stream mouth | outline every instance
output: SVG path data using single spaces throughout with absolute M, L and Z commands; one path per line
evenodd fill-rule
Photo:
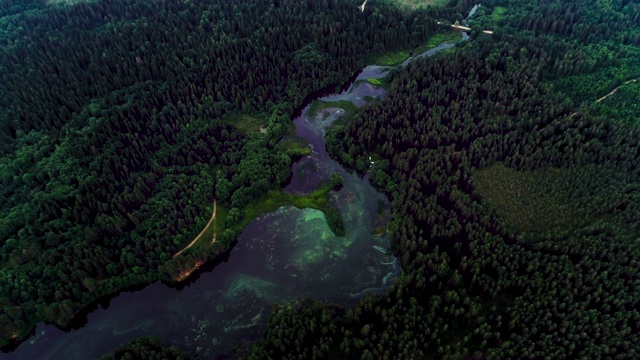
M 338 238 L 329 228 L 323 213 L 313 209 L 299 209 L 288 206 L 260 216 L 253 220 L 238 237 L 236 245 L 212 271 L 199 273 L 197 282 L 188 283 L 179 291 L 158 282 L 136 292 L 124 292 L 88 315 L 86 326 L 67 333 L 51 325 L 38 324 L 34 336 L 10 353 L 2 355 L 7 359 L 85 359 L 98 358 L 136 337 L 153 336 L 204 358 L 215 358 L 234 346 L 248 344 L 262 333 L 274 303 L 294 303 L 307 298 L 326 301 L 341 306 L 353 305 L 365 293 L 381 294 L 401 271 L 396 259 L 388 252 L 389 236 L 386 232 L 374 234 L 373 228 L 385 227 L 390 218 L 390 201 L 370 185 L 367 176 L 361 178 L 348 172 L 328 155 L 324 139 L 325 129 L 346 112 L 335 106 L 313 116 L 309 115 L 309 106 L 314 100 L 327 101 L 345 100 L 362 107 L 368 99 L 385 97 L 385 90 L 363 80 L 385 77 L 391 68 L 371 65 L 356 73 L 338 94 L 318 93 L 306 100 L 306 106 L 296 111 L 296 135 L 307 140 L 312 152 L 292 165 L 292 179 L 283 191 L 293 194 L 307 194 L 335 173 L 343 175 L 343 186 L 339 191 L 330 193 L 330 201 L 343 217 L 346 235 Z M 448 49 L 453 44 L 445 44 L 413 57 L 407 61 Z

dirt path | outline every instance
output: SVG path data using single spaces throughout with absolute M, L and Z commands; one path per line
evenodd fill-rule
M 634 82 L 638 79 L 633 79 L 625 82 L 611 91 L 611 92 L 606 95 L 602 97 L 595 101 L 598 103 L 602 101 L 612 95 L 622 86 L 626 84 L 628 84 L 632 82 Z
M 619 88 L 623 86 L 632 82 L 636 82 L 638 80 L 636 79 L 632 79 L 623 83 L 611 91 L 611 92 L 604 96 L 596 100 L 595 102 L 598 103 L 602 101 L 616 93 Z M 578 114 L 575 112 L 569 115 L 570 118 Z
M 216 215 L 217 206 L 217 202 L 214 198 L 213 206 L 213 210 L 212 215 L 205 227 L 202 230 L 195 238 L 193 241 L 184 248 L 172 256 L 174 257 L 174 258 L 182 253 L 182 252 L 191 247 L 199 240 L 206 231 L 209 226 L 211 225 L 214 220 Z M 215 242 L 215 230 L 214 233 L 212 243 Z

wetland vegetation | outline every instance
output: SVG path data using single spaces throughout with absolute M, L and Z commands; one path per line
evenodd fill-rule
M 33 335 L 33 341 L 4 356 L 16 358 L 47 354 L 64 358 L 116 351 L 112 356 L 229 356 L 252 359 L 365 358 L 635 358 L 640 352 L 639 274 L 640 254 L 640 111 L 637 104 L 640 70 L 640 5 L 635 1 L 486 1 L 469 20 L 471 42 L 453 52 L 402 63 L 414 53 L 459 37 L 447 24 L 463 20 L 474 4 L 468 0 L 376 2 L 359 11 L 359 0 L 191 1 L 187 2 L 105 1 L 52 3 L 30 0 L 6 1 L 0 7 L 0 190 L 0 336 L 8 352 Z M 86 307 L 129 286 L 201 275 L 193 269 L 213 260 L 221 265 L 179 293 L 158 282 L 143 290 L 157 300 L 152 304 L 131 292 L 112 299 L 112 306 L 90 315 L 86 326 L 67 337 L 41 323 L 71 328 Z M 345 92 L 310 102 L 314 95 L 339 87 L 366 65 L 374 65 Z M 132 340 L 151 329 L 163 339 Z

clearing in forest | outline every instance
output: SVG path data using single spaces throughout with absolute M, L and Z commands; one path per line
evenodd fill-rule
M 497 164 L 478 171 L 474 175 L 474 182 L 478 190 L 487 201 L 496 208 L 498 214 L 502 216 L 516 229 L 525 233 L 539 233 L 549 230 L 574 225 L 578 215 L 573 207 L 569 205 L 568 199 L 560 193 L 556 193 L 549 185 L 545 186 L 545 183 L 553 183 L 555 178 L 560 178 L 562 170 L 554 169 L 543 171 L 516 171 L 501 164 Z
M 505 219 L 507 223 L 520 232 L 527 241 L 547 236 L 552 236 L 584 227 L 602 220 L 611 223 L 616 223 L 620 228 L 632 233 L 637 231 L 636 226 L 638 214 L 636 210 L 637 196 L 635 191 L 640 185 L 637 180 L 614 168 L 598 165 L 591 165 L 568 168 L 553 168 L 524 171 L 514 170 L 499 163 L 475 172 L 473 179 L 475 187 L 486 201 L 496 209 L 497 213 Z
M 428 6 L 438 7 L 443 6 L 448 2 L 445 0 L 387 0 L 400 6 L 411 10 L 415 10 L 421 8 L 425 8 Z
M 507 7 L 497 6 L 493 9 L 493 11 L 491 15 L 491 19 L 494 24 L 496 24 L 503 18 L 507 11 Z
M 265 119 L 259 116 L 236 111 L 233 112 L 231 112 L 224 117 L 224 121 L 234 126 L 239 130 L 245 133 L 258 132 L 264 133 L 265 131 L 266 122 Z
M 424 43 L 411 50 L 407 50 L 393 51 L 380 54 L 374 54 L 367 59 L 366 63 L 382 66 L 396 66 L 401 64 L 411 56 L 420 54 L 445 42 L 455 42 L 459 41 L 461 37 L 460 33 L 453 31 L 446 31 L 448 32 L 438 33 L 433 35 Z

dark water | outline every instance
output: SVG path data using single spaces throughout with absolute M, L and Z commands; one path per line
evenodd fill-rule
M 342 175 L 344 187 L 330 198 L 344 217 L 346 237 L 337 238 L 330 232 L 322 211 L 285 207 L 255 219 L 240 236 L 228 260 L 180 291 L 156 282 L 140 291 L 122 294 L 111 300 L 107 309 L 99 309 L 88 315 L 88 324 L 79 330 L 64 332 L 50 325 L 39 325 L 34 336 L 12 353 L 0 355 L 7 359 L 92 359 L 111 351 L 137 336 L 155 336 L 170 344 L 175 344 L 206 358 L 215 357 L 235 345 L 252 341 L 263 331 L 273 303 L 295 302 L 305 298 L 310 298 L 348 305 L 367 292 L 381 292 L 399 272 L 396 260 L 384 252 L 389 243 L 387 235 L 372 236 L 372 228 L 384 225 L 389 219 L 388 211 L 389 201 L 369 184 L 368 180 L 349 174 L 327 155 L 324 140 L 324 129 L 345 112 L 339 108 L 330 108 L 313 117 L 308 116 L 306 108 L 295 121 L 298 135 L 307 139 L 313 153 L 294 164 L 292 181 L 284 190 L 290 193 L 307 193 L 336 171 Z M 390 68 L 369 65 L 345 92 L 321 98 L 326 101 L 347 100 L 359 106 L 364 105 L 366 97 L 384 97 L 384 90 L 361 80 L 384 77 Z M 428 56 L 451 46 L 445 45 L 429 51 Z
M 360 185 L 355 177 L 345 181 L 345 187 L 331 200 L 341 204 L 348 235 L 337 239 L 327 226 L 323 213 L 316 210 L 284 207 L 272 213 L 266 214 L 253 221 L 241 235 L 228 260 L 181 291 L 157 283 L 137 292 L 123 294 L 112 300 L 108 309 L 100 309 L 89 315 L 87 325 L 81 329 L 65 333 L 52 326 L 39 325 L 35 336 L 12 353 L 2 357 L 17 359 L 94 359 L 137 336 L 156 336 L 168 343 L 176 344 L 205 357 L 212 357 L 223 352 L 232 345 L 252 340 L 259 335 L 269 315 L 272 303 L 293 302 L 301 298 L 312 298 L 348 305 L 364 291 L 383 291 L 386 282 L 398 271 L 394 259 L 378 250 L 388 245 L 388 238 L 371 236 L 370 231 L 375 224 L 387 221 L 377 216 L 377 201 L 387 201 L 367 185 Z

